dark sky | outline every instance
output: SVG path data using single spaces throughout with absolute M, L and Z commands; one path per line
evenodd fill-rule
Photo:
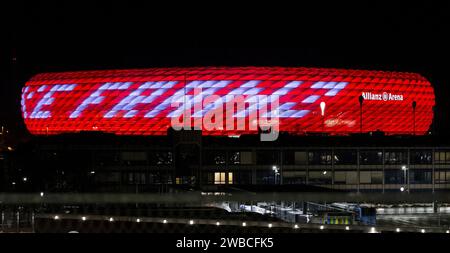
M 122 3 L 100 4 L 93 1 L 86 6 L 71 1 L 64 3 L 40 4 L 18 4 L 2 10 L 8 14 L 5 19 L 6 29 L 2 30 L 4 45 L 1 49 L 0 123 L 5 124 L 18 136 L 26 134 L 20 115 L 20 91 L 25 81 L 36 73 L 57 71 L 172 66 L 244 66 L 249 65 L 272 66 L 305 66 L 407 71 L 420 73 L 429 79 L 434 86 L 437 98 L 436 130 L 443 135 L 449 127 L 449 73 L 450 45 L 448 37 L 450 30 L 450 10 L 448 2 L 434 4 L 427 1 L 411 4 L 397 4 L 378 2 L 374 4 L 351 4 L 320 2 L 314 5 L 266 4 L 262 2 L 247 3 L 229 1 L 221 5 L 213 5 L 209 3 L 181 5 L 177 2 L 166 0 L 166 4 L 136 5 Z

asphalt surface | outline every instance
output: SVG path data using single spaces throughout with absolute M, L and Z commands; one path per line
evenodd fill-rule
M 407 226 L 420 227 L 424 226 L 429 227 L 450 227 L 450 214 L 397 214 L 393 215 L 377 215 L 377 225 L 386 226 Z

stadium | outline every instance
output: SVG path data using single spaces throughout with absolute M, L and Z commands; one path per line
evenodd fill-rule
M 166 135 L 171 125 L 171 118 L 180 117 L 183 111 L 191 111 L 193 124 L 203 135 L 226 136 L 247 134 L 258 132 L 251 122 L 244 125 L 240 119 L 249 119 L 253 114 L 257 116 L 263 105 L 261 99 L 252 104 L 252 99 L 264 96 L 277 97 L 279 101 L 278 114 L 280 131 L 295 135 L 304 135 L 310 133 L 324 133 L 332 135 L 345 135 L 364 132 L 381 131 L 389 135 L 396 134 L 427 134 L 433 119 L 434 92 L 430 83 L 420 74 L 373 71 L 309 68 L 251 67 L 229 68 L 205 67 L 203 68 L 162 68 L 135 70 L 92 71 L 38 74 L 28 81 L 22 91 L 22 114 L 28 129 L 34 135 L 48 135 L 86 131 L 98 131 L 120 135 Z M 244 105 L 240 105 L 229 115 L 223 113 L 221 118 L 224 122 L 233 118 L 231 130 L 222 126 L 206 131 L 203 126 L 196 125 L 195 120 L 204 116 L 235 95 L 242 96 Z M 209 104 L 201 103 L 199 96 L 217 95 L 214 102 Z M 172 103 L 178 99 L 182 105 L 175 109 Z M 199 103 L 201 110 L 195 110 Z
M 403 210 L 402 200 L 407 193 L 409 203 L 439 198 L 442 203 L 448 202 L 447 192 L 450 188 L 450 144 L 431 134 L 435 102 L 434 89 L 430 82 L 420 74 L 379 71 L 288 67 L 189 67 L 90 71 L 37 74 L 24 84 L 21 96 L 22 119 L 32 136 L 30 141 L 21 145 L 5 160 L 10 168 L 21 168 L 5 174 L 3 190 L 18 192 L 41 192 L 41 198 L 53 193 L 85 193 L 132 194 L 127 199 L 150 195 L 135 207 L 146 205 L 151 217 L 147 222 L 160 219 L 166 204 L 153 203 L 160 194 L 188 194 L 193 191 L 201 196 L 234 196 L 230 201 L 211 201 L 206 205 L 195 197 L 178 198 L 180 215 L 200 206 L 204 212 L 232 212 L 266 219 L 283 220 L 281 226 L 295 222 L 317 231 L 316 224 L 338 224 L 336 228 L 346 229 L 359 224 L 361 231 L 372 231 L 366 226 L 378 224 L 376 213 L 387 214 Z M 278 137 L 270 141 L 261 141 L 259 135 L 269 131 L 260 124 L 265 114 L 277 121 Z M 75 211 L 94 219 L 95 212 L 91 213 L 90 208 L 101 209 L 101 199 L 94 198 L 77 207 L 87 209 Z M 71 219 L 59 205 L 52 214 L 38 216 L 47 224 L 52 218 Z M 231 124 L 209 129 L 203 124 L 208 117 Z M 187 116 L 193 130 L 177 129 L 174 123 Z M 425 206 L 436 211 L 446 207 L 429 200 Z M 112 211 L 97 211 L 104 215 L 110 215 L 113 220 L 123 219 Z M 263 199 L 249 202 L 246 193 L 259 194 Z M 394 204 L 398 207 L 381 206 L 375 209 L 373 203 Z M 131 215 L 125 219 L 136 219 L 130 213 L 135 208 L 123 207 Z M 308 194 L 319 194 L 309 201 Z M 233 107 L 225 106 L 231 100 Z M 251 125 L 256 118 L 258 126 Z M 307 194 L 300 198 L 295 194 Z

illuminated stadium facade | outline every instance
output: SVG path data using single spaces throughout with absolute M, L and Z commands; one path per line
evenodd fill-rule
M 428 134 L 433 117 L 434 92 L 430 83 L 420 74 L 373 71 L 305 68 L 255 67 L 205 68 L 168 68 L 54 73 L 38 74 L 27 82 L 22 93 L 22 113 L 27 128 L 33 135 L 30 152 L 18 158 L 17 166 L 30 173 L 36 173 L 36 167 L 42 168 L 39 172 L 41 183 L 35 178 L 36 189 L 57 189 L 61 191 L 128 192 L 167 191 L 180 185 L 198 186 L 205 190 L 215 190 L 228 187 L 254 190 L 253 186 L 283 187 L 298 190 L 319 190 L 397 192 L 401 189 L 408 191 L 438 191 L 450 189 L 450 145 L 437 137 Z M 261 113 L 262 103 L 248 104 L 243 111 L 236 107 L 231 118 L 236 119 L 234 131 L 228 128 L 208 130 L 202 127 L 197 131 L 169 131 L 174 118 L 190 113 L 193 122 L 206 117 L 213 109 L 225 110 L 220 106 L 231 96 L 244 96 L 245 103 L 257 96 L 278 96 L 279 139 L 263 142 L 256 135 L 260 130 L 251 129 L 251 113 Z M 201 95 L 215 95 L 214 107 L 204 103 L 198 108 L 196 89 L 201 89 Z M 245 119 L 246 124 L 243 130 L 238 130 L 238 119 Z M 172 107 L 174 99 L 183 102 L 181 107 Z
M 430 83 L 420 74 L 373 71 L 310 68 L 252 67 L 203 67 L 201 68 L 164 68 L 53 73 L 38 74 L 28 81 L 22 91 L 22 114 L 29 132 L 36 135 L 48 135 L 86 131 L 99 131 L 121 135 L 166 135 L 173 119 L 182 116 L 184 112 L 190 112 L 193 125 L 199 127 L 204 135 L 222 136 L 254 133 L 258 131 L 252 124 L 251 115 L 258 115 L 262 106 L 260 100 L 252 104 L 252 99 L 265 96 L 278 98 L 277 112 L 280 131 L 296 135 L 323 132 L 332 135 L 343 135 L 362 132 L 381 131 L 387 134 L 425 134 L 429 129 L 433 118 L 434 92 Z M 206 131 L 200 120 L 214 110 L 225 110 L 224 103 L 228 101 L 230 96 L 243 96 L 245 107 L 238 107 L 227 117 L 226 113 L 221 114 L 223 121 L 234 119 L 231 128 L 224 125 Z M 216 95 L 212 103 L 198 102 L 197 97 Z M 180 102 L 177 107 L 172 106 L 175 100 Z M 359 100 L 361 95 L 363 99 L 362 106 Z M 324 104 L 323 112 L 319 104 Z

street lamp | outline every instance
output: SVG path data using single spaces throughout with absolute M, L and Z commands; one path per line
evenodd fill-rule
M 274 172 L 274 176 L 275 186 L 277 183 L 277 176 L 278 176 L 280 175 L 279 170 L 279 169 L 278 167 L 274 165 L 273 167 L 272 165 L 272 169 Z
M 360 111 L 360 133 L 362 133 L 362 109 L 364 98 L 361 94 L 359 97 Z
M 325 123 L 324 119 L 325 111 L 326 103 L 322 101 L 320 104 L 321 113 L 322 119 L 322 133 L 324 133 L 324 127 Z
M 417 105 L 416 101 L 414 101 L 412 102 L 413 114 L 413 134 L 415 137 L 415 113 L 416 105 Z
M 399 189 L 403 192 L 405 189 L 406 186 L 406 189 L 408 189 L 407 186 L 407 171 L 408 169 L 404 164 L 401 168 L 404 173 L 404 187 L 402 187 Z

